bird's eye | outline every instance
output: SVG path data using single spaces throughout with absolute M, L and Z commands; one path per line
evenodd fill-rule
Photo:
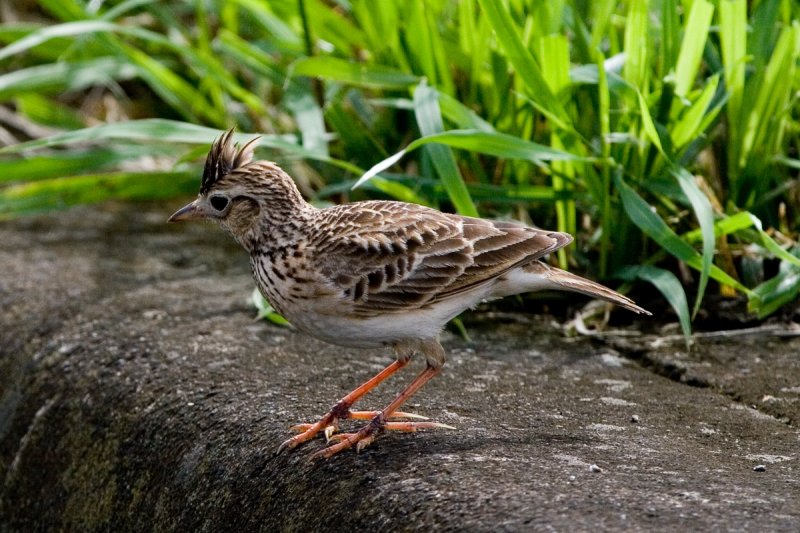
M 212 196 L 209 201 L 213 208 L 218 211 L 223 211 L 226 207 L 228 203 L 228 198 L 221 196 Z

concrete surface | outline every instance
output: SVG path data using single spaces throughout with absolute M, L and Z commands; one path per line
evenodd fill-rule
M 317 418 L 340 397 L 390 361 L 389 353 L 340 349 L 263 322 L 256 322 L 246 300 L 252 288 L 245 255 L 211 225 L 164 225 L 175 206 L 109 205 L 0 224 L 0 528 L 5 531 L 63 530 L 70 531 L 204 531 L 415 530 L 432 528 L 466 531 L 591 530 L 797 530 L 800 526 L 800 434 L 800 342 L 789 323 L 748 335 L 700 337 L 692 353 L 657 323 L 633 323 L 627 335 L 598 339 L 565 336 L 552 317 L 476 313 L 466 318 L 473 343 L 448 333 L 444 342 L 450 356 L 443 373 L 412 399 L 409 409 L 459 429 L 384 435 L 360 454 L 346 452 L 326 461 L 308 462 L 309 454 L 323 445 L 322 439 L 279 457 L 273 454 L 292 424 Z M 358 405 L 378 409 L 422 366 L 418 361 Z

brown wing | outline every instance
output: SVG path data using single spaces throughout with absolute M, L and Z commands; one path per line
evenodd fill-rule
M 315 271 L 320 273 L 353 304 L 353 311 L 363 316 L 405 311 L 448 299 L 489 282 L 510 269 L 538 258 L 568 244 L 573 239 L 567 234 L 544 231 L 511 223 L 471 218 L 448 214 L 413 204 L 374 201 L 339 206 L 324 210 L 316 234 L 309 243 L 315 250 Z

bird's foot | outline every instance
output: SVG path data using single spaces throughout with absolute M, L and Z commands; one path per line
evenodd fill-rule
M 399 358 L 370 380 L 343 398 L 316 424 L 302 424 L 296 427 L 301 433 L 284 442 L 278 449 L 278 453 L 284 450 L 293 448 L 313 438 L 321 430 L 330 441 L 338 427 L 339 420 L 346 418 L 372 418 L 366 426 L 356 433 L 343 434 L 336 443 L 313 455 L 312 458 L 328 457 L 353 446 L 359 451 L 371 443 L 380 432 L 386 429 L 401 431 L 413 431 L 430 428 L 444 428 L 455 429 L 450 426 L 432 422 L 395 422 L 394 418 L 425 418 L 398 410 L 400 406 L 434 376 L 440 372 L 444 357 L 443 350 L 438 342 L 432 341 L 433 348 L 438 349 L 432 355 L 425 352 L 428 359 L 428 366 L 398 394 L 386 408 L 378 412 L 354 412 L 349 409 L 359 398 L 408 362 L 408 358 Z
M 338 429 L 340 419 L 373 420 L 380 415 L 382 411 L 343 411 L 334 409 L 315 423 L 304 423 L 293 426 L 289 429 L 300 433 L 283 442 L 278 449 L 278 454 L 285 450 L 294 448 L 310 440 L 322 431 L 328 441 L 336 437 L 335 433 Z M 396 411 L 388 419 L 407 419 L 428 420 L 424 416 L 406 412 Z M 404 424 L 404 422 L 389 422 L 386 424 Z M 402 431 L 416 431 L 416 429 L 398 429 Z M 414 424 L 406 421 L 405 424 Z
M 344 450 L 355 446 L 357 453 L 364 448 L 373 442 L 380 432 L 385 431 L 415 432 L 422 429 L 455 429 L 457 428 L 442 423 L 432 422 L 389 421 L 379 412 L 369 423 L 356 433 L 341 433 L 329 436 L 328 441 L 335 443 L 313 454 L 310 459 L 328 458 Z M 394 413 L 388 418 L 393 418 L 403 413 Z

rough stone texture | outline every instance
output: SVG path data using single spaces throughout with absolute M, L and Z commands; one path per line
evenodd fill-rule
M 0 528 L 9 531 L 58 530 L 263 531 L 361 528 L 407 530 L 437 527 L 454 530 L 650 530 L 655 529 L 796 530 L 800 521 L 799 417 L 800 413 L 800 339 L 771 335 L 703 338 L 689 355 L 680 340 L 656 336 L 623 337 L 608 343 L 564 336 L 549 318 L 522 317 L 501 324 L 481 314 L 470 318 L 471 343 L 451 335 L 444 338 L 450 356 L 444 372 L 413 398 L 409 409 L 459 429 L 385 435 L 360 454 L 346 453 L 312 464 L 307 456 L 323 445 L 321 440 L 277 457 L 274 452 L 292 424 L 320 416 L 333 402 L 391 360 L 388 353 L 340 349 L 266 323 L 256 322 L 246 300 L 252 288 L 245 255 L 211 225 L 165 225 L 172 206 L 107 206 L 8 223 L 0 227 Z M 421 361 L 362 401 L 363 407 L 380 408 L 422 366 Z

